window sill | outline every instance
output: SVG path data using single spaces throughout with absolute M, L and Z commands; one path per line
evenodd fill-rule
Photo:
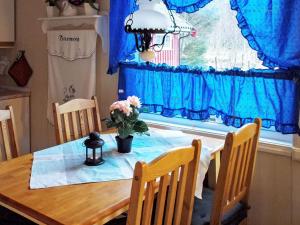
M 146 119 L 143 119 L 150 127 L 173 130 L 180 130 L 183 132 L 191 134 L 195 134 L 201 136 L 219 139 L 223 139 L 224 140 L 227 133 L 227 132 L 209 129 L 181 125 L 168 123 L 164 122 Z M 295 150 L 291 144 L 284 142 L 272 140 L 264 138 L 260 138 L 259 143 L 259 151 L 262 152 L 270 154 L 274 154 L 282 156 L 292 158 L 293 154 L 298 154 L 295 156 L 300 162 L 300 149 L 297 150 L 297 153 L 293 153 L 295 152 Z

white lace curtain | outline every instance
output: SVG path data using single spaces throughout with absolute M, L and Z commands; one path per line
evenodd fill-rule
M 243 70 L 247 70 L 253 68 L 264 68 L 262 65 L 262 61 L 259 60 L 257 56 L 257 52 L 252 49 L 249 45 L 246 39 L 242 36 L 240 28 L 237 26 L 236 13 L 235 11 L 231 10 L 229 1 L 219 0 L 214 0 L 204 8 L 200 10 L 210 10 L 212 7 L 218 14 L 218 18 L 217 22 L 213 24 L 212 31 L 208 37 L 208 41 L 207 50 L 204 56 L 207 61 L 210 65 L 214 67 L 218 70 L 222 70 L 235 67 L 240 68 Z

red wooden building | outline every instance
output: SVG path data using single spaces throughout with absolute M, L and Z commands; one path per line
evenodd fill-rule
M 165 63 L 171 66 L 176 66 L 180 65 L 180 44 L 181 38 L 179 34 L 170 34 L 166 36 L 163 48 L 161 51 L 155 53 L 155 57 L 153 61 L 151 62 L 159 64 L 161 63 Z M 176 25 L 180 27 L 181 35 L 184 36 L 190 36 L 188 35 L 194 36 L 196 31 L 191 24 L 186 21 L 183 17 L 175 13 L 173 13 L 175 19 Z M 163 35 L 159 34 L 156 34 L 153 39 L 153 43 L 161 43 L 162 41 Z
M 180 63 L 180 39 L 179 35 L 173 35 L 171 34 L 166 37 L 166 38 L 164 46 L 162 51 L 158 52 L 155 53 L 155 58 L 153 61 L 153 62 L 158 64 L 161 63 L 165 63 L 172 66 L 178 66 Z M 154 42 L 155 40 L 156 39 L 161 39 L 159 38 L 154 37 Z

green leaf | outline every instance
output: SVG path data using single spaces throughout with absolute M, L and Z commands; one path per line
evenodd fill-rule
M 95 6 L 96 0 L 85 0 L 86 3 L 90 3 L 88 4 L 94 9 L 98 11 L 100 10 Z
M 147 124 L 143 121 L 139 120 L 138 119 L 134 125 L 133 130 L 138 133 L 144 133 L 148 131 L 149 130 Z
M 117 123 L 122 123 L 124 120 L 124 114 L 118 110 L 115 110 L 113 114 L 111 114 L 111 115 L 116 123 L 119 124 Z
M 118 131 L 120 138 L 122 138 L 123 139 L 128 137 L 132 132 L 132 130 L 130 128 L 126 127 L 122 128 L 119 128 Z
M 108 119 L 107 121 L 106 119 L 106 124 L 107 128 L 111 128 L 116 127 L 116 125 L 113 121 Z

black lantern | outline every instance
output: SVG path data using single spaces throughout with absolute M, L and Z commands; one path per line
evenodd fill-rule
M 93 132 L 89 134 L 89 138 L 84 141 L 84 144 L 86 148 L 86 157 L 85 164 L 88 166 L 96 166 L 104 163 L 104 159 L 102 157 L 103 153 L 103 149 L 102 148 L 104 144 L 104 143 L 103 139 L 100 138 L 100 134 L 96 132 Z M 100 157 L 97 157 L 97 149 L 100 149 Z M 93 150 L 92 151 L 92 157 L 89 157 L 89 149 Z

